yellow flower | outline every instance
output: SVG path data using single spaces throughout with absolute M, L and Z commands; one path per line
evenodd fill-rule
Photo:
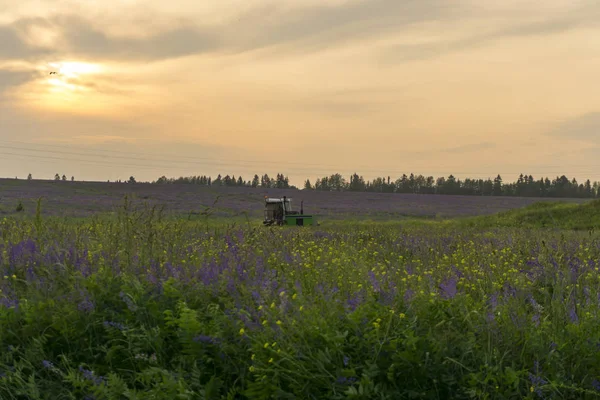
M 276 325 L 280 325 L 278 326 L 282 325 L 282 321 L 278 320 L 276 323 L 278 324 Z
M 249 369 L 250 372 L 254 372 L 255 371 L 255 367 L 254 366 L 250 366 Z
M 303 311 L 304 307 L 302 306 L 300 306 L 299 310 L 302 311 Z
M 269 363 L 273 363 L 274 359 L 273 361 L 273 358 L 270 358 L 269 361 Z
M 270 306 L 270 308 L 275 308 L 275 304 L 273 301 Z
M 16 279 L 17 278 L 15 274 L 13 274 L 12 277 L 14 279 Z
M 240 335 L 244 335 L 245 333 L 245 329 L 243 328 L 241 328 L 239 332 Z
M 407 316 L 403 313 L 400 313 L 399 316 L 402 320 L 404 318 Z
M 255 358 L 255 354 L 252 354 L 251 359 L 254 360 Z
M 265 348 L 265 349 L 269 347 L 269 343 L 265 343 L 263 347 Z
M 297 294 L 295 294 L 292 296 L 292 300 L 293 298 L 294 300 L 297 298 Z

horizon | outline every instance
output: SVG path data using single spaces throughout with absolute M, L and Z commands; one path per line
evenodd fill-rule
M 37 0 L 0 2 L 0 42 L 8 45 L 0 47 L 0 175 L 7 177 L 75 176 L 75 180 L 103 182 L 134 177 L 140 181 L 152 181 L 161 177 L 228 174 L 251 179 L 251 175 L 282 172 L 299 188 L 305 180 L 340 173 L 346 177 L 356 172 L 367 180 L 389 175 L 394 181 L 408 171 L 425 176 L 492 179 L 498 174 L 511 183 L 521 174 L 552 178 L 563 175 L 580 181 L 600 181 L 600 105 L 600 82 L 595 78 L 600 65 L 600 2 L 553 0 L 542 3 L 461 0 L 450 5 L 439 0 L 397 2 L 393 0 L 299 0 L 283 4 L 271 0 L 183 2 L 90 1 L 62 0 L 50 6 Z

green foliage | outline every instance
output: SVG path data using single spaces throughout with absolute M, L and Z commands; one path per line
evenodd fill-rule
M 583 204 L 575 204 L 559 202 L 543 202 L 535 203 L 527 207 L 512 210 L 490 216 L 469 217 L 460 222 L 462 224 L 484 228 L 495 227 L 536 228 L 545 228 L 575 230 L 594 230 L 600 228 L 600 200 L 593 200 Z
M 597 202 L 576 208 L 546 203 L 492 218 L 467 221 L 389 223 L 353 222 L 331 224 L 327 230 L 238 227 L 201 220 L 165 218 L 161 209 L 136 205 L 127 198 L 116 216 L 69 220 L 41 216 L 41 199 L 35 217 L 0 219 L 0 399 L 379 399 L 426 399 L 599 398 L 600 371 L 598 318 L 600 314 L 600 236 L 594 232 L 514 228 L 519 220 L 531 227 L 542 226 L 539 215 L 548 212 L 565 226 L 593 217 Z

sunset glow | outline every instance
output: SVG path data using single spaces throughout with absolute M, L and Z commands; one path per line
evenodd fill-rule
M 109 0 L 104 2 L 61 1 L 55 7 L 36 0 L 25 0 L 1 13 L 0 48 L 0 103 L 4 138 L 16 135 L 31 142 L 42 138 L 60 143 L 81 135 L 127 137 L 127 148 L 151 154 L 156 150 L 207 158 L 215 157 L 232 167 L 230 173 L 247 175 L 274 168 L 263 161 L 274 159 L 296 181 L 337 171 L 346 175 L 364 170 L 367 177 L 413 173 L 486 177 L 504 173 L 509 179 L 519 172 L 552 176 L 558 173 L 593 179 L 600 150 L 597 133 L 600 129 L 600 56 L 600 4 L 580 1 L 554 0 L 544 3 L 459 0 L 450 6 L 444 1 L 401 2 L 390 0 L 301 0 L 284 4 L 267 0 L 184 1 L 172 4 L 153 0 L 144 3 Z M 149 179 L 158 173 L 185 174 L 194 172 L 182 165 L 169 171 L 138 171 Z M 234 163 L 239 156 L 252 161 L 256 167 L 240 167 Z M 16 174 L 17 163 L 3 165 Z

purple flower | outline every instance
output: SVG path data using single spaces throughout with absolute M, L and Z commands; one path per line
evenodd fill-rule
M 79 367 L 79 371 L 83 374 L 84 378 L 90 381 L 95 385 L 99 385 L 103 383 L 105 381 L 104 377 L 100 376 L 95 376 L 93 372 L 82 367 Z
M 441 294 L 444 299 L 451 299 L 455 297 L 457 293 L 457 286 L 458 280 L 454 277 L 453 277 L 448 280 L 440 284 Z
M 43 360 L 42 363 L 44 368 L 49 369 L 55 368 L 54 367 L 54 366 L 52 362 L 45 360 Z
M 336 383 L 340 384 L 341 385 L 350 385 L 354 383 L 357 379 L 354 377 L 347 378 L 342 376 L 341 376 L 337 378 Z
M 600 381 L 596 380 L 598 379 L 593 379 L 591 383 L 592 387 L 597 391 L 600 391 Z
M 197 335 L 193 340 L 198 343 L 213 344 L 219 343 L 218 342 L 219 340 L 210 336 L 204 335 Z
M 86 298 L 78 304 L 78 310 L 84 312 L 92 312 L 95 308 L 95 307 L 94 303 L 90 300 Z
M 126 327 L 122 324 L 116 322 L 108 321 L 104 321 L 104 323 L 103 323 L 106 328 L 112 327 L 122 331 L 126 329 Z

